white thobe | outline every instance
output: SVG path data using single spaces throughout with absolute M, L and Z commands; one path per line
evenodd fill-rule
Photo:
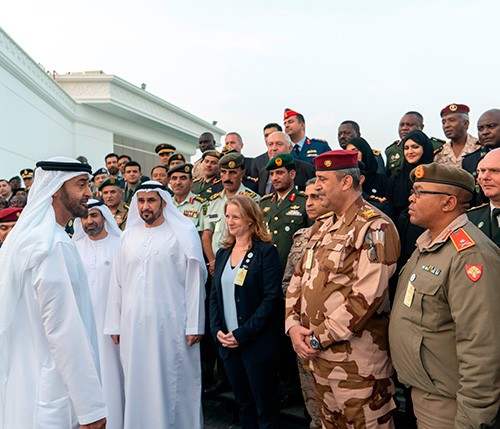
M 114 344 L 110 336 L 104 334 L 104 326 L 112 261 L 118 247 L 119 236 L 110 233 L 102 240 L 91 240 L 86 236 L 74 242 L 82 259 L 89 283 L 89 287 L 96 321 L 101 377 L 105 400 L 109 411 L 106 429 L 121 429 L 123 425 L 124 394 L 123 389 L 123 373 L 120 361 L 119 346 Z
M 62 227 L 57 226 L 52 245 L 45 259 L 37 266 L 23 273 L 23 293 L 18 303 L 13 321 L 9 328 L 8 371 L 6 385 L 0 398 L 0 429 L 22 428 L 80 428 L 79 424 L 88 424 L 108 416 L 98 373 L 99 364 L 97 340 L 94 317 L 86 276 L 78 252 Z
M 140 428 L 163 428 L 194 429 L 202 427 L 201 389 L 201 371 L 199 343 L 188 348 L 186 335 L 204 334 L 204 275 L 199 263 L 193 259 L 188 259 L 168 224 L 164 222 L 161 226 L 150 228 L 141 225 L 128 229 L 122 234 L 118 251 L 113 264 L 105 326 L 105 333 L 120 335 L 121 355 L 125 380 L 125 408 L 124 425 L 125 429 Z

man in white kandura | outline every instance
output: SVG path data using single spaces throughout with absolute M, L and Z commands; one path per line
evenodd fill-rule
M 124 406 L 123 373 L 119 353 L 119 345 L 115 345 L 110 336 L 104 334 L 104 326 L 112 261 L 118 248 L 121 231 L 110 210 L 103 202 L 92 199 L 88 201 L 88 216 L 76 219 L 74 223 L 74 231 L 73 240 L 82 259 L 89 283 L 89 287 L 96 321 L 102 385 L 109 413 L 107 420 L 107 429 L 123 429 L 123 410 Z
M 71 217 L 87 216 L 87 201 L 92 196 L 88 184 L 92 167 L 70 158 L 57 157 L 38 163 L 27 206 L 0 250 L 0 429 L 25 428 L 78 428 L 101 429 L 105 427 L 107 411 L 99 378 L 99 363 L 96 328 L 87 279 L 79 254 L 63 228 Z
M 185 428 L 194 429 L 202 427 L 201 389 L 201 372 L 199 342 L 204 332 L 204 286 L 207 275 L 199 236 L 191 220 L 181 214 L 172 202 L 166 187 L 155 181 L 147 181 L 139 186 L 131 202 L 126 229 L 120 239 L 119 247 L 113 264 L 104 332 L 120 343 L 120 351 L 125 380 L 125 408 L 124 429 L 149 428 Z

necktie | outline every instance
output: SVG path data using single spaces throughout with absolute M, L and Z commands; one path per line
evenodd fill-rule
M 491 230 L 492 234 L 491 238 L 493 238 L 495 236 L 499 229 L 498 218 L 499 213 L 500 215 L 500 208 L 495 208 L 494 210 L 493 208 L 491 219 Z
M 294 149 L 297 155 L 299 155 L 300 152 L 300 148 L 298 144 L 295 144 Z

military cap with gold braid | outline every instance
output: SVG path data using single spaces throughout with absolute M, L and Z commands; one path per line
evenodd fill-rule
M 192 176 L 192 172 L 193 166 L 192 164 L 184 163 L 185 164 L 176 165 L 170 168 L 169 167 L 168 173 L 167 173 L 169 177 L 174 173 L 183 173 L 188 174 L 191 178 Z
M 119 179 L 112 177 L 111 177 L 106 180 L 99 186 L 98 190 L 101 191 L 106 187 L 109 186 L 117 186 L 122 189 L 123 189 L 124 186 L 122 181 Z
M 284 167 L 288 170 L 292 169 L 293 171 L 295 168 L 295 164 L 293 156 L 289 152 L 284 154 L 279 154 L 272 158 L 265 167 L 266 170 L 269 171 Z
M 222 155 L 220 154 L 222 153 L 216 150 L 208 150 L 204 152 L 203 151 L 202 158 L 204 160 L 206 156 L 210 156 L 215 157 L 218 159 L 220 159 Z
M 435 183 L 459 187 L 472 193 L 474 192 L 475 182 L 474 177 L 466 171 L 460 168 L 444 164 L 434 163 L 429 164 L 424 164 L 417 167 L 411 171 L 410 178 L 412 182 L 424 182 Z
M 31 169 L 23 169 L 22 171 L 21 169 L 20 175 L 23 179 L 28 178 L 33 178 L 34 174 L 33 170 Z
M 174 153 L 174 154 L 169 158 L 168 163 L 169 166 L 171 162 L 176 161 L 183 161 L 184 164 L 186 162 L 185 158 L 182 154 L 178 153 Z
M 175 151 L 176 149 L 176 147 L 170 144 L 166 143 L 162 143 L 158 145 L 157 145 L 155 149 L 155 152 L 159 155 L 163 154 L 164 153 L 171 153 Z
M 240 167 L 244 168 L 244 156 L 241 154 L 237 152 L 232 152 L 225 155 L 219 160 L 219 165 L 221 168 L 230 169 L 234 169 Z

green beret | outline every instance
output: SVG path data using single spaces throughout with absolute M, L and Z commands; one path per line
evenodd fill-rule
M 295 169 L 295 164 L 293 156 L 289 153 L 285 153 L 283 154 L 279 154 L 272 158 L 268 163 L 265 168 L 268 171 L 274 170 L 282 167 L 286 167 L 288 169 Z
M 436 163 L 435 163 L 421 165 L 412 170 L 410 174 L 410 178 L 412 182 L 425 182 L 442 184 L 454 186 L 462 188 L 472 193 L 473 193 L 475 185 L 475 181 L 473 176 L 465 170 L 449 165 Z
M 157 145 L 155 149 L 155 152 L 159 155 L 163 154 L 164 153 L 171 153 L 175 151 L 176 149 L 176 147 L 170 144 L 166 143 L 162 143 L 158 145 Z
M 174 153 L 169 159 L 168 161 L 168 165 L 170 165 L 171 162 L 176 161 L 181 161 L 184 163 L 186 162 L 185 158 L 182 154 L 178 153 Z
M 232 152 L 225 155 L 219 160 L 219 166 L 222 168 L 229 169 L 233 169 L 244 166 L 244 156 L 241 154 L 237 152 Z
M 122 189 L 123 189 L 123 182 L 119 179 L 112 177 L 110 177 L 101 184 L 98 189 L 101 191 L 106 187 L 109 186 L 117 186 Z
M 176 165 L 172 167 L 169 168 L 168 172 L 168 176 L 170 176 L 174 173 L 183 173 L 188 174 L 191 178 L 192 176 L 192 172 L 193 166 L 192 164 L 188 164 L 184 164 Z
M 218 158 L 216 159 L 220 159 L 222 155 L 221 154 L 219 151 L 215 150 L 208 150 L 204 152 L 203 151 L 202 158 L 204 160 L 206 156 L 212 156 Z

